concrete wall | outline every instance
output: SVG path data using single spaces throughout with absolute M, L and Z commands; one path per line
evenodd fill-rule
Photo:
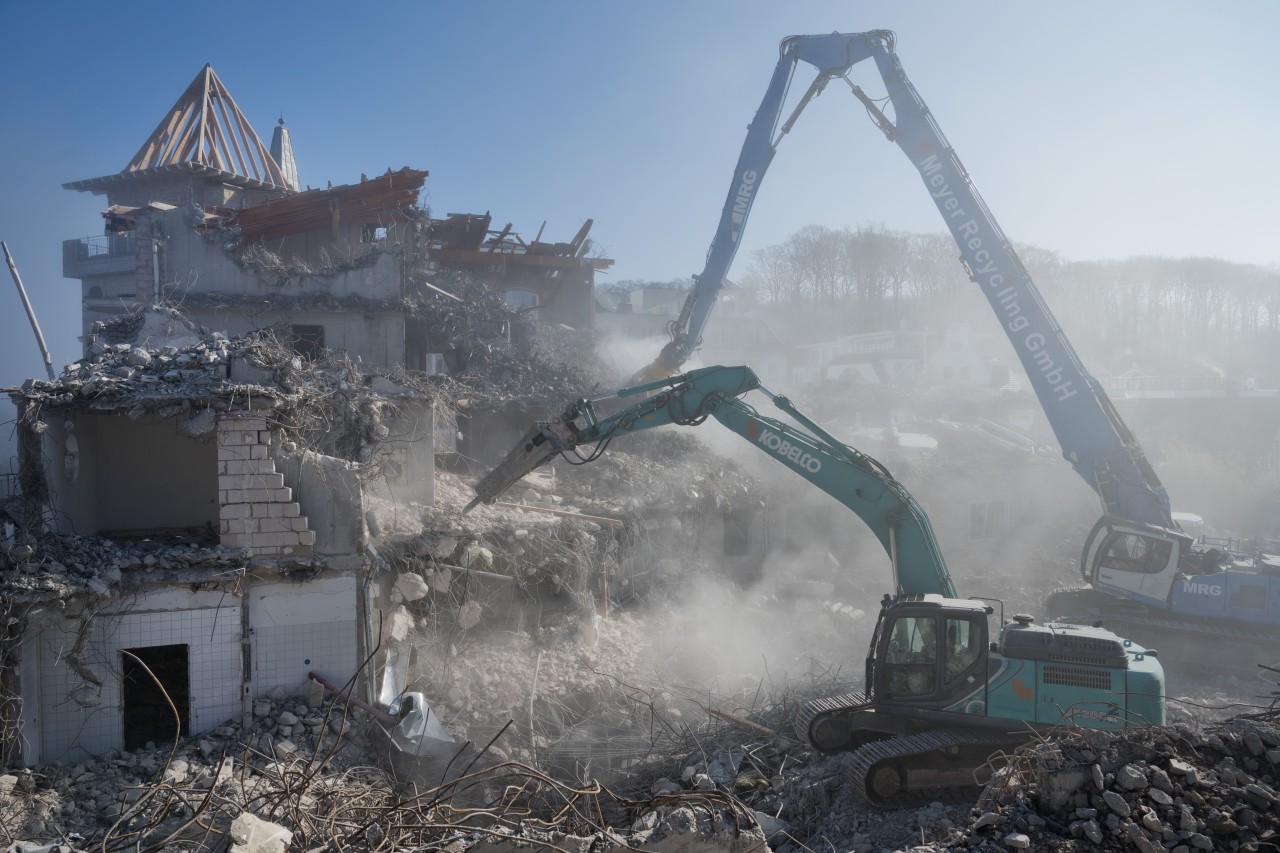
M 226 184 L 219 180 L 202 180 L 186 175 L 179 175 L 170 178 L 124 181 L 112 186 L 108 194 L 108 202 L 103 206 L 120 205 L 142 207 L 153 200 L 182 207 L 194 203 L 204 207 L 251 206 L 282 195 L 281 191 L 247 190 Z
M 434 408 L 431 404 L 397 403 L 399 415 L 385 422 L 389 429 L 387 440 L 391 458 L 387 476 L 373 487 L 386 498 L 397 503 L 414 502 L 430 505 L 434 503 L 435 438 Z
M 364 532 L 364 517 L 361 485 L 350 465 L 342 460 L 308 451 L 279 454 L 276 459 L 278 469 L 284 476 L 315 534 L 314 553 L 326 556 L 358 554 Z
M 359 312 L 254 310 L 236 306 L 221 306 L 212 308 L 183 307 L 183 311 L 206 328 L 223 332 L 232 337 L 276 324 L 319 325 L 325 329 L 324 342 L 327 349 L 346 351 L 352 360 L 360 359 L 364 365 L 377 368 L 389 368 L 403 364 L 405 356 L 405 316 L 394 313 L 363 313 Z
M 226 590 L 159 589 L 113 603 L 92 619 L 81 660 L 103 684 L 94 688 L 67 665 L 67 652 L 75 646 L 81 622 L 53 616 L 23 644 L 22 675 L 25 758 L 28 764 L 56 761 L 73 762 L 123 746 L 122 715 L 121 649 L 188 645 L 189 729 L 183 736 L 199 735 L 227 722 L 241 720 L 244 692 L 254 699 L 278 687 L 292 694 L 305 693 L 307 673 L 314 670 L 341 684 L 354 673 L 359 661 L 356 577 L 353 573 L 295 583 L 240 581 L 232 595 Z M 242 605 L 249 607 L 251 679 L 246 685 L 242 649 Z
M 298 296 L 310 293 L 324 293 L 339 299 L 354 295 L 373 300 L 396 299 L 401 295 L 402 256 L 397 250 L 378 251 L 374 262 L 355 269 L 312 275 L 292 274 L 282 283 L 280 274 L 267 270 L 254 270 L 237 264 L 231 259 L 232 252 L 216 240 L 208 239 L 192 230 L 187 223 L 188 212 L 182 209 L 155 215 L 157 230 L 165 235 L 164 260 L 165 282 L 177 284 L 179 297 L 189 284 L 191 292 L 215 292 L 233 294 Z M 291 264 L 291 257 L 285 254 L 282 259 L 286 265 Z M 266 248 L 277 253 L 277 245 L 268 244 Z M 342 257 L 334 255 L 333 261 L 341 261 Z
M 341 211 L 336 233 L 329 223 L 311 230 L 266 241 L 264 246 L 288 262 L 297 257 L 312 266 L 320 266 L 328 258 L 331 262 L 357 258 L 382 247 L 389 247 L 399 243 L 411 250 L 416 244 L 417 233 L 415 224 L 411 222 L 381 221 L 375 217 L 366 219 L 355 213 Z M 385 239 L 377 244 L 364 241 L 365 226 L 386 228 Z
M 191 438 L 181 432 L 181 421 L 148 417 L 133 419 L 121 414 L 74 413 L 52 421 L 43 439 L 53 506 L 59 511 L 61 527 L 89 536 L 104 530 L 198 527 L 218 524 L 217 450 L 211 440 Z M 67 477 L 68 451 L 70 438 L 75 442 L 77 475 L 73 484 Z M 68 433 L 67 422 L 74 426 Z
M 307 693 L 307 672 L 314 671 L 341 685 L 354 675 L 359 664 L 357 621 L 357 579 L 353 573 L 296 583 L 254 583 L 249 589 L 249 620 L 252 631 L 253 695 L 261 696 L 278 687 L 293 695 Z

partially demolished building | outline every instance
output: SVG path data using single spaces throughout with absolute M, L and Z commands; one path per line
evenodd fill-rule
M 533 346 L 512 303 L 547 325 L 590 331 L 593 274 L 613 262 L 589 255 L 589 220 L 568 243 L 525 242 L 510 226 L 491 232 L 491 215 L 452 214 L 436 221 L 419 202 L 427 171 L 404 168 L 344 186 L 303 189 L 283 119 L 269 148 L 260 140 L 210 66 L 204 67 L 122 172 L 64 185 L 107 197 L 104 234 L 64 243 L 64 275 L 81 280 L 85 357 L 54 381 L 31 381 L 9 392 L 18 409 L 21 496 L 5 504 L 0 576 L 7 608 L 0 674 L 0 715 L 5 760 L 32 763 L 66 760 L 173 738 L 175 706 L 184 736 L 251 713 L 253 699 L 277 688 L 295 692 L 315 671 L 342 683 L 364 671 L 363 691 L 372 698 L 380 617 L 389 608 L 390 582 L 374 583 L 373 575 L 388 565 L 378 552 L 377 500 L 401 507 L 433 502 L 436 451 L 453 449 L 457 402 L 472 396 L 471 427 L 484 431 L 483 395 L 463 394 L 453 378 L 500 363 L 511 348 Z M 435 446 L 438 417 L 447 446 Z

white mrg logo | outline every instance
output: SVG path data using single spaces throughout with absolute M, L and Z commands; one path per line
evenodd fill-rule
M 822 465 L 821 460 L 804 451 L 802 447 L 795 445 L 769 430 L 762 429 L 757 442 L 801 468 L 816 474 L 821 470 Z
M 733 204 L 731 218 L 734 225 L 739 226 L 743 225 L 750 207 L 758 176 L 754 170 L 746 170 L 742 175 L 742 179 L 736 191 L 736 197 Z M 740 235 L 740 229 L 731 229 L 731 238 L 735 243 Z
M 1191 581 L 1183 581 L 1183 589 L 1185 593 L 1197 595 L 1206 595 L 1216 597 L 1220 597 L 1223 592 L 1222 585 Z

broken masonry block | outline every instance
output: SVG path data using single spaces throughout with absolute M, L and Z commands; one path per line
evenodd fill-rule
M 225 504 L 220 507 L 220 520 L 242 519 L 249 518 L 252 514 L 251 510 L 254 505 L 246 504 Z
M 258 531 L 264 533 L 292 532 L 291 521 L 276 517 L 267 517 L 253 520 L 258 526 Z
M 258 432 L 235 429 L 220 429 L 218 432 L 218 441 L 219 445 L 237 446 L 254 445 L 258 443 Z
M 249 431 L 257 432 L 268 429 L 267 423 L 265 418 L 260 416 L 250 416 L 248 417 L 227 417 L 222 420 L 222 424 L 224 424 L 226 429 L 232 430 Z
M 430 589 L 425 579 L 419 574 L 412 572 L 407 572 L 397 576 L 392 589 L 401 595 L 405 601 L 417 601 L 427 596 Z

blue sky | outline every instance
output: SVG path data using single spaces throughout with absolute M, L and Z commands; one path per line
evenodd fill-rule
M 105 197 L 62 190 L 61 183 L 120 171 L 205 62 L 210 62 L 265 142 L 282 112 L 291 130 L 303 184 L 346 183 L 402 165 L 425 169 L 432 213 L 486 211 L 530 238 L 546 220 L 545 240 L 569 240 L 586 218 L 595 219 L 592 236 L 617 263 L 608 279 L 673 279 L 700 271 L 743 137 L 776 61 L 778 41 L 788 34 L 893 29 L 903 64 L 1009 237 L 1080 259 L 1200 255 L 1258 264 L 1280 264 L 1279 177 L 1271 152 L 1280 131 L 1280 54 L 1272 43 L 1280 25 L 1280 3 L 1263 0 L 1223 3 L 1078 0 L 1070 3 L 751 0 L 600 2 L 167 3 L 153 6 L 0 1 L 0 116 L 0 235 L 17 259 L 58 368 L 79 356 L 78 288 L 61 277 L 61 241 L 99 233 Z M 838 227 L 875 223 L 906 231 L 942 231 L 942 225 L 912 166 L 874 128 L 847 92 L 833 85 L 803 116 L 764 180 L 734 271 L 743 271 L 752 252 L 812 223 Z M 43 375 L 39 354 L 8 276 L 0 285 L 0 386 Z M 793 91 L 808 85 L 802 68 Z

